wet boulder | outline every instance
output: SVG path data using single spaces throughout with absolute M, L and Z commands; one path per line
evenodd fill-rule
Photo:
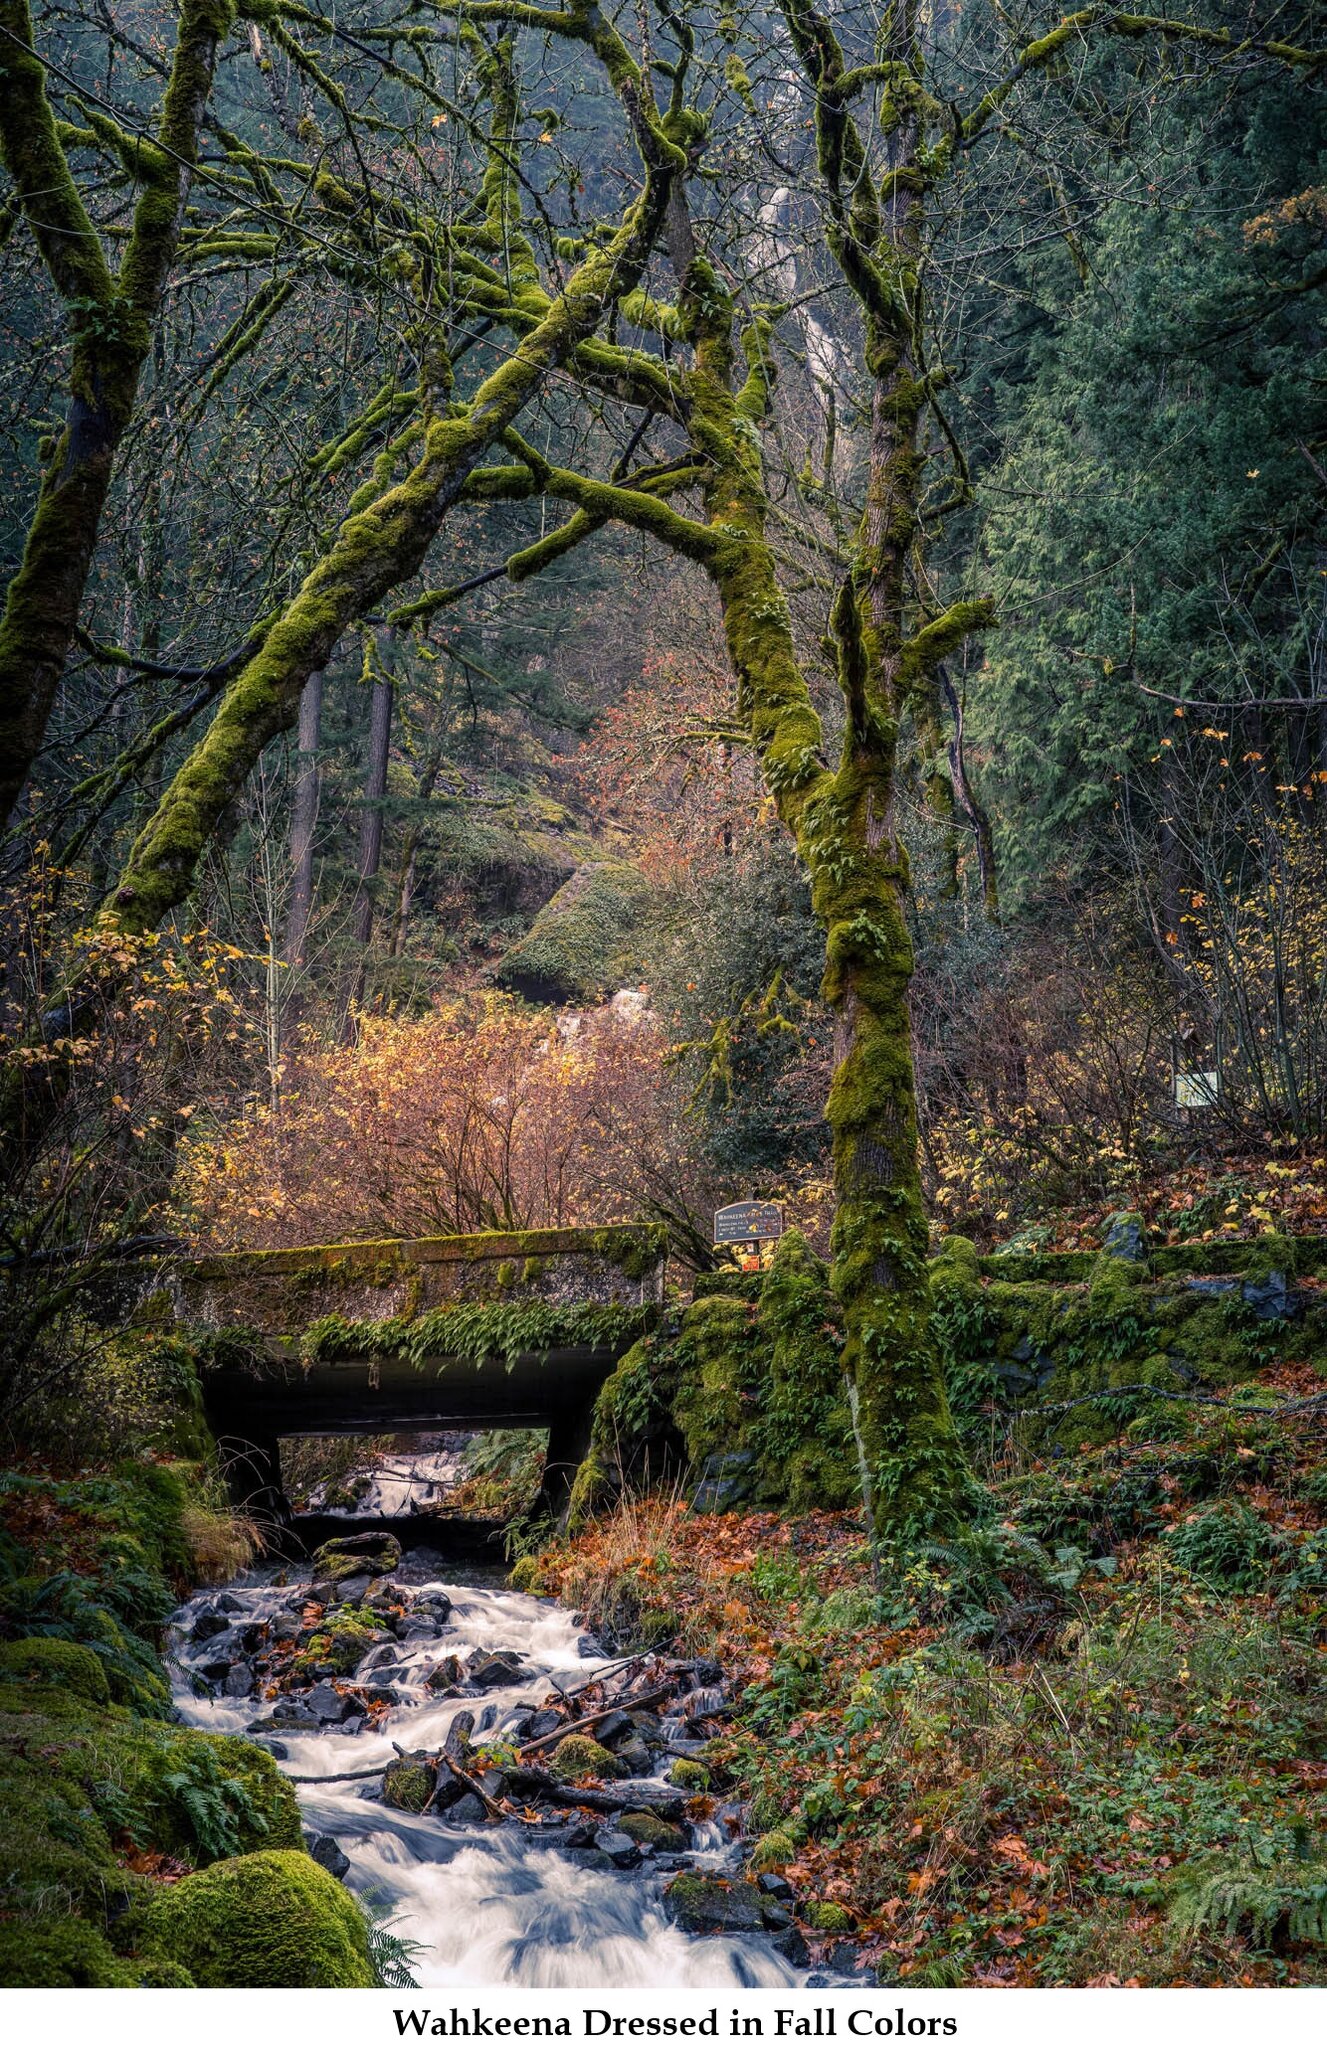
M 448 1812 L 467 1797 L 472 1797 L 467 1786 L 444 1759 L 437 1767 L 433 1795 L 433 1805 L 439 1812 Z
M 545 1708 L 535 1713 L 531 1722 L 527 1739 L 535 1740 L 540 1739 L 555 1732 L 563 1725 L 565 1717 L 558 1711 Z
M 311 1689 L 306 1698 L 307 1709 L 322 1723 L 339 1724 L 357 1711 L 355 1702 L 336 1690 L 332 1683 L 322 1682 Z
M 222 1683 L 222 1690 L 225 1697 L 237 1699 L 246 1697 L 255 1690 L 254 1673 L 248 1663 L 238 1662 L 230 1667 Z
M 225 1632 L 229 1626 L 227 1618 L 215 1610 L 205 1608 L 197 1615 L 189 1632 L 190 1643 L 202 1643 Z
M 774 1932 L 771 1942 L 772 1948 L 795 1969 L 805 1969 L 810 1961 L 810 1952 L 804 1936 L 794 1923 L 783 1930 Z
M 530 1675 L 516 1652 L 508 1650 L 476 1651 L 466 1660 L 465 1671 L 467 1681 L 487 1691 L 519 1684 Z
M 615 1752 L 619 1761 L 634 1775 L 647 1775 L 650 1771 L 652 1759 L 650 1750 L 634 1733 L 632 1739 L 619 1745 Z
M 457 1825 L 472 1826 L 482 1823 L 487 1817 L 486 1810 L 481 1800 L 473 1793 L 465 1792 L 462 1797 L 451 1806 L 446 1815 L 447 1822 Z
M 257 1735 L 277 1728 L 291 1732 L 311 1731 L 322 1725 L 301 1698 L 286 1697 L 276 1701 L 270 1713 L 247 1724 L 247 1732 Z
M 606 1748 L 615 1750 L 622 1743 L 632 1738 L 636 1731 L 632 1717 L 628 1714 L 619 1710 L 612 1710 L 595 1725 L 594 1738 Z
M 333 1836 L 305 1831 L 305 1843 L 311 1858 L 334 1878 L 343 1880 L 350 1868 L 350 1860 Z
M 624 1870 L 637 1867 L 641 1860 L 641 1846 L 631 1835 L 617 1827 L 602 1827 L 594 1834 L 593 1845 L 615 1868 Z
M 414 1613 L 427 1613 L 440 1625 L 444 1624 L 450 1619 L 453 1609 L 453 1603 L 449 1595 L 441 1591 L 421 1592 L 414 1601 L 413 1606 Z M 405 1589 L 397 1589 L 404 1593 Z
M 367 1604 L 403 1607 L 409 1604 L 410 1596 L 408 1589 L 391 1578 L 379 1576 L 370 1581 L 366 1594 Z
M 674 1878 L 663 1894 L 663 1905 L 670 1919 L 685 1932 L 700 1935 L 759 1933 L 765 1931 L 764 1901 L 755 1884 L 742 1880 L 730 1880 L 700 1871 L 684 1871 Z

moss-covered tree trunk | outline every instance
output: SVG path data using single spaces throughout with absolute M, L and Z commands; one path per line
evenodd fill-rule
M 904 909 L 906 858 L 894 825 L 893 799 L 900 716 L 909 678 L 932 653 L 907 626 L 904 586 L 921 473 L 916 441 L 922 399 L 904 345 L 877 333 L 871 338 L 876 380 L 869 495 L 854 574 L 840 593 L 834 615 L 846 719 L 841 760 L 830 769 L 765 532 L 767 512 L 755 425 L 768 400 L 768 364 L 759 324 L 746 337 L 747 375 L 740 389 L 732 390 L 731 313 L 708 266 L 693 260 L 682 294 L 682 312 L 696 342 L 689 425 L 710 457 L 708 566 L 719 591 L 729 646 L 765 781 L 797 845 L 826 937 L 824 992 L 835 1018 L 835 1069 L 826 1111 L 832 1139 L 836 1202 L 831 1283 L 845 1319 L 844 1357 L 868 1511 L 879 1535 L 940 1525 L 960 1514 L 969 1487 L 966 1465 L 953 1428 L 931 1316 L 908 998 L 914 959 Z
M 232 24 L 232 0 L 184 0 L 156 142 L 122 137 L 125 166 L 141 189 L 119 275 L 110 272 L 99 237 L 76 187 L 49 101 L 27 0 L 0 0 L 0 150 L 35 242 L 68 312 L 72 349 L 66 421 L 47 458 L 19 569 L 8 586 L 0 622 L 0 823 L 8 821 L 42 745 L 85 591 L 118 448 L 130 421 L 165 286 L 175 261 L 195 157 L 199 123 L 211 89 L 217 50 Z

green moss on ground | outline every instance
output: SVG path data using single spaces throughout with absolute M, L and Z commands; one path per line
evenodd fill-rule
M 215 1736 L 169 1721 L 170 1697 L 161 1651 L 164 1624 L 183 1591 L 204 1572 L 190 1547 L 208 1474 L 196 1463 L 129 1462 L 67 1480 L 32 1472 L 0 1474 L 0 1635 L 0 1773 L 0 1981 L 10 1985 L 190 1985 L 195 1975 L 182 1959 L 141 1946 L 158 1898 L 175 1888 L 147 1874 L 160 1857 L 199 1871 L 238 1858 L 235 1868 L 304 1865 L 358 1917 L 352 1901 L 304 1854 L 296 1795 L 265 1749 L 239 1736 Z M 321 1936 L 310 1949 L 308 1983 L 373 1982 Z M 247 1951 L 237 1949 L 224 1982 L 283 1981 L 245 1977 Z
M 1163 1260 L 1130 1234 L 1123 1216 L 1115 1239 L 1140 1255 L 1075 1255 L 1074 1279 L 990 1278 L 1006 1261 L 980 1258 L 970 1239 L 945 1238 L 930 1267 L 934 1319 L 953 1412 L 974 1452 L 999 1417 L 1031 1446 L 1067 1450 L 1108 1440 L 1120 1426 L 1194 1387 L 1225 1391 L 1253 1378 L 1282 1356 L 1305 1360 L 1327 1373 L 1327 1297 L 1312 1287 L 1295 1292 L 1293 1276 L 1309 1254 L 1270 1235 L 1258 1256 L 1246 1245 L 1234 1276 L 1152 1268 Z M 569 1525 L 573 1531 L 627 1492 L 665 1483 L 681 1468 L 705 1507 L 849 1508 L 859 1495 L 844 1377 L 840 1323 L 826 1268 L 795 1231 L 787 1233 L 764 1274 L 703 1274 L 672 1331 L 647 1336 L 625 1354 L 597 1398 L 590 1448 L 572 1489 Z M 1268 1312 L 1267 1287 L 1275 1309 L 1280 1276 L 1286 1277 L 1288 1316 Z

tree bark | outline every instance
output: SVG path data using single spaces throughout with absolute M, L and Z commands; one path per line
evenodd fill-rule
M 502 436 L 552 372 L 593 334 L 608 307 L 637 283 L 656 236 L 671 181 L 683 155 L 642 115 L 639 85 L 627 79 L 646 170 L 644 188 L 609 241 L 591 250 L 507 358 L 485 378 L 464 410 L 428 419 L 420 458 L 408 476 L 352 512 L 226 691 L 206 734 L 187 757 L 133 846 L 117 883 L 103 905 L 85 953 L 73 963 L 59 1000 L 40 1022 L 44 1058 L 9 1062 L 0 1099 L 0 1149 L 28 1155 L 41 1140 L 69 1085 L 69 1045 L 92 1030 L 131 972 L 133 949 L 121 942 L 154 932 L 191 894 L 201 858 L 269 742 L 295 722 L 304 685 L 325 666 L 342 633 L 415 572 L 487 450 Z
M 320 802 L 321 780 L 319 757 L 323 693 L 323 673 L 316 670 L 305 683 L 300 700 L 297 749 L 297 763 L 290 832 L 291 891 L 284 939 L 284 954 L 290 969 L 301 973 L 307 966 L 307 941 L 313 906 L 314 882 L 314 843 Z
M 363 802 L 360 821 L 357 887 L 351 922 L 354 957 L 343 1010 L 342 1034 L 347 1040 L 353 1036 L 355 1015 L 362 1003 L 366 982 L 366 957 L 373 926 L 375 887 L 380 867 L 384 830 L 383 804 L 386 793 L 395 686 L 390 678 L 379 677 L 373 682 Z

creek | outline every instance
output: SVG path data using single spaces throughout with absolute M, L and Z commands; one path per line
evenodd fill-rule
M 391 1574 L 410 1600 L 390 1648 L 377 1644 L 349 1677 L 372 1688 L 377 1673 L 389 1680 L 387 1713 L 328 1726 L 253 1728 L 272 1717 L 273 1699 L 260 1697 L 263 1642 L 289 1627 L 311 1584 L 307 1567 L 266 1568 L 243 1573 L 227 1587 L 197 1594 L 175 1616 L 169 1638 L 177 1708 L 184 1722 L 215 1733 L 244 1733 L 266 1745 L 292 1780 L 333 1779 L 296 1785 L 308 1841 L 331 1837 L 316 1851 L 392 1932 L 418 1945 L 410 1968 L 421 1986 L 479 1988 L 507 1984 L 554 1988 L 789 1986 L 807 1981 L 762 1933 L 688 1934 L 673 1922 L 662 1897 L 678 1869 L 737 1875 L 742 1855 L 734 1818 L 719 1803 L 710 1817 L 692 1822 L 686 1852 L 665 1856 L 647 1848 L 635 1867 L 618 1867 L 588 1839 L 603 1817 L 581 1827 L 401 1812 L 382 1803 L 379 1777 L 332 1778 L 394 1763 L 398 1751 L 441 1753 L 458 1713 L 474 1715 L 474 1740 L 517 1742 L 560 1690 L 572 1692 L 611 1668 L 603 1651 L 567 1609 L 509 1590 L 490 1567 L 452 1571 L 435 1552 L 407 1551 Z M 439 1698 L 427 1683 L 442 1659 L 498 1651 L 514 1653 L 521 1674 L 515 1683 L 464 1684 L 455 1697 Z M 690 1750 L 682 1723 L 662 1722 L 667 1749 L 653 1756 L 640 1785 L 664 1791 L 671 1754 Z

